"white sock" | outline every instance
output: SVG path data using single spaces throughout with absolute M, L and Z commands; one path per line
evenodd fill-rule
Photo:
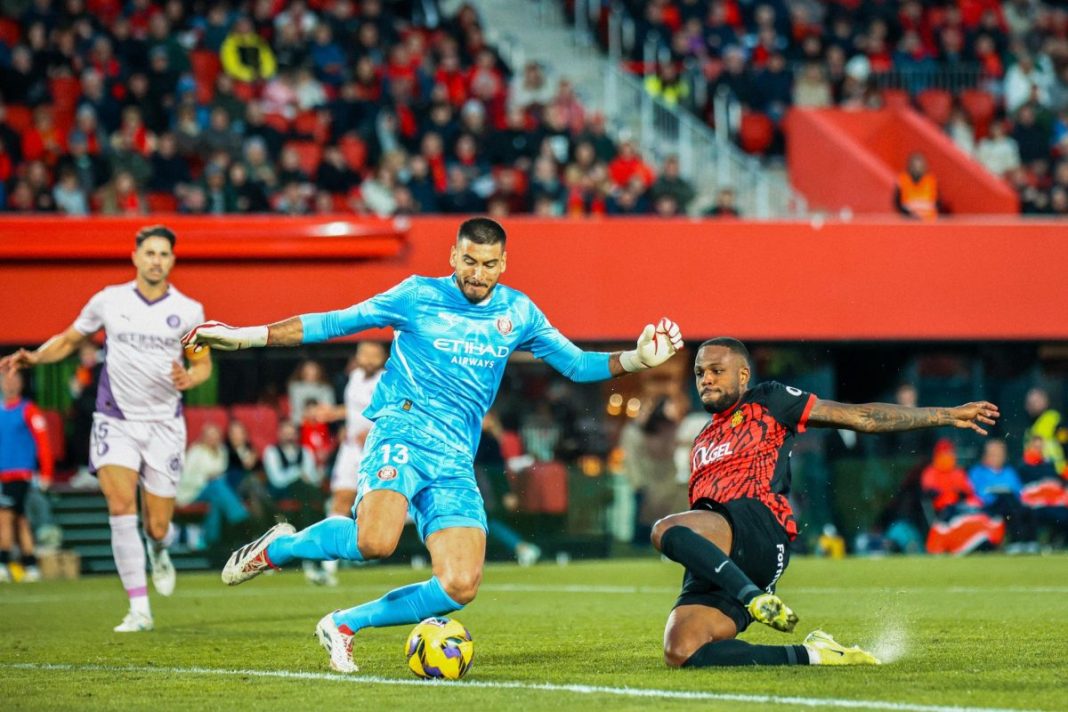
M 130 600 L 131 609 L 145 614 L 150 615 L 147 593 L 146 562 L 146 552 L 138 529 L 137 514 L 109 517 L 113 555 L 120 578 Z
M 327 560 L 322 562 L 321 563 L 322 569 L 329 574 L 336 574 L 338 570 L 338 560 Z
M 811 647 L 805 644 L 805 648 L 808 654 L 809 660 L 809 665 L 819 665 L 820 657 L 818 651 Z

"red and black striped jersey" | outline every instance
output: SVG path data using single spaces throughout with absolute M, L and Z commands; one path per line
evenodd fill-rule
M 743 498 L 758 499 L 770 509 L 792 540 L 797 535 L 797 526 L 787 497 L 790 487 L 789 459 L 793 436 L 804 431 L 810 411 L 816 400 L 816 395 L 775 382 L 765 382 L 747 390 L 733 407 L 715 415 L 696 438 L 691 454 L 691 473 L 689 485 L 689 498 L 691 505 L 704 498 L 720 503 Z

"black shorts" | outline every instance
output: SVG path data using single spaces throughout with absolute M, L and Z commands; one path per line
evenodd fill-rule
M 732 546 L 728 556 L 757 586 L 769 592 L 774 592 L 774 588 L 789 562 L 789 537 L 771 511 L 760 500 L 745 498 L 722 503 L 706 499 L 698 500 L 691 509 L 717 512 L 726 518 L 732 529 Z M 735 622 L 739 633 L 745 630 L 751 621 L 749 613 L 738 600 L 727 594 L 715 583 L 696 577 L 686 570 L 681 592 L 675 603 L 675 607 L 686 605 L 703 605 L 722 611 Z
M 30 482 L 23 480 L 18 480 L 0 484 L 0 509 L 12 509 L 16 515 L 21 516 L 25 514 L 25 504 L 30 488 Z

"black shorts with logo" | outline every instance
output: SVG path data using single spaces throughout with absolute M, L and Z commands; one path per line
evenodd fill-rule
M 774 586 L 789 563 L 789 537 L 771 511 L 760 500 L 745 498 L 721 503 L 706 499 L 699 500 L 692 506 L 692 510 L 705 510 L 719 513 L 726 518 L 732 529 L 732 546 L 728 556 L 757 586 L 769 592 L 774 592 Z M 714 582 L 698 578 L 686 570 L 681 592 L 675 603 L 675 607 L 686 605 L 703 605 L 722 611 L 735 622 L 739 633 L 745 630 L 751 621 L 749 613 L 739 601 L 726 593 Z

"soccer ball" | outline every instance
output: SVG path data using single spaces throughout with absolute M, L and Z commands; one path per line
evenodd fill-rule
M 409 667 L 415 675 L 428 679 L 443 679 L 456 680 L 461 678 L 469 671 L 473 657 L 473 640 L 467 629 L 458 621 L 453 619 L 432 617 L 424 620 L 415 626 L 408 638 L 405 650 Z

